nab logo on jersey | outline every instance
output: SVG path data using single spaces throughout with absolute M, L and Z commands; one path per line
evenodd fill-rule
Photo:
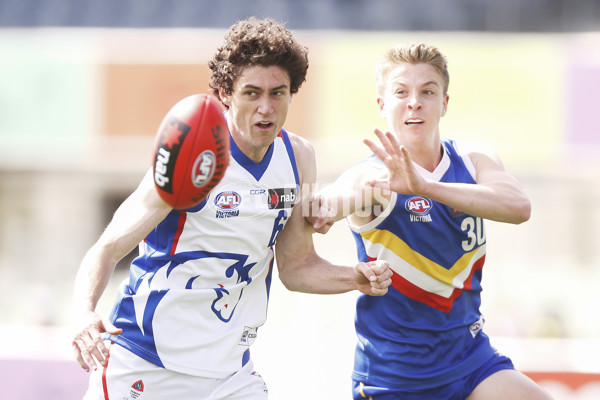
M 268 209 L 275 209 L 292 208 L 296 201 L 296 192 L 295 188 L 277 188 L 273 189 L 268 189 Z
M 432 205 L 431 201 L 429 199 L 420 197 L 412 197 L 406 201 L 405 206 L 406 210 L 412 214 L 417 215 L 424 215 L 428 214 L 431 209 Z

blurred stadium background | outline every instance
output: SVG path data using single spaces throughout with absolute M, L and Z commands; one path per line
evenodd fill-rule
M 316 147 L 320 183 L 326 184 L 368 152 L 359 139 L 370 135 L 374 126 L 385 128 L 376 110 L 373 74 L 374 63 L 392 43 L 423 41 L 439 46 L 450 60 L 450 110 L 442 122 L 442 135 L 468 141 L 485 140 L 497 148 L 508 170 L 520 179 L 533 202 L 532 219 L 519 227 L 487 223 L 488 257 L 484 275 L 483 308 L 487 332 L 499 350 L 512 357 L 518 367 L 546 386 L 558 400 L 600 399 L 600 207 L 600 127 L 598 123 L 600 84 L 600 0 L 456 0 L 305 0 L 228 0 L 216 1 L 192 0 L 0 0 L 0 324 L 0 398 L 10 400 L 79 399 L 87 386 L 87 375 L 73 361 L 70 347 L 69 310 L 73 280 L 80 260 L 110 219 L 117 205 L 133 190 L 150 163 L 154 134 L 163 115 L 177 100 L 189 94 L 208 91 L 208 59 L 219 44 L 228 25 L 251 14 L 285 22 L 309 48 L 311 65 L 307 81 L 294 100 L 286 128 L 312 140 Z M 257 368 L 268 382 L 272 399 L 348 399 L 354 343 L 353 318 L 355 294 L 324 296 L 289 293 L 274 279 L 268 320 L 252 352 Z M 319 252 L 332 260 L 352 265 L 355 261 L 353 240 L 342 222 L 326 236 L 314 236 Z M 127 259 L 119 265 L 99 307 L 107 313 L 119 282 L 127 275 Z

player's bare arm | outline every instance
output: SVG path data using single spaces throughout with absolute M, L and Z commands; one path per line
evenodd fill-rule
M 480 146 L 477 150 L 469 152 L 469 156 L 476 170 L 477 178 L 477 186 L 483 187 L 486 195 L 482 194 L 481 202 L 483 203 L 482 207 L 489 211 L 491 215 L 487 218 L 497 221 L 518 224 L 529 220 L 531 213 L 531 203 L 518 180 L 506 171 L 501 160 L 495 152 L 486 146 Z
M 319 233 L 326 233 L 334 223 L 349 216 L 351 222 L 356 225 L 362 225 L 369 222 L 383 209 L 389 204 L 390 192 L 387 188 L 373 187 L 367 183 L 373 180 L 386 178 L 388 173 L 384 167 L 371 161 L 365 161 L 343 172 L 334 182 L 315 193 L 309 195 L 308 203 L 305 207 L 305 216 L 308 222 L 313 225 L 313 229 Z
M 395 136 L 388 132 L 384 133 L 378 130 L 374 130 L 383 148 L 368 139 L 365 143 L 385 165 L 389 171 L 389 178 L 371 181 L 371 185 L 379 187 L 388 187 L 392 190 L 404 194 L 414 194 L 432 199 L 469 214 L 494 221 L 518 224 L 526 221 L 530 218 L 531 206 L 529 199 L 516 179 L 506 171 L 499 157 L 490 149 L 481 145 L 468 152 L 476 172 L 476 185 L 460 183 L 450 183 L 431 181 L 423 178 L 416 170 L 412 162 L 408 149 L 400 144 Z
M 347 267 L 334 265 L 320 257 L 315 251 L 312 237 L 313 231 L 312 225 L 308 223 L 302 214 L 302 202 L 306 200 L 307 193 L 299 193 L 300 202 L 294 208 L 284 229 L 277 239 L 276 248 L 276 253 L 280 279 L 289 290 L 310 293 L 330 294 L 358 290 L 369 295 L 382 295 L 387 292 L 387 288 L 391 282 L 391 272 L 386 262 L 379 261 L 368 263 L 360 263 L 355 267 Z M 316 178 L 316 167 L 314 149 L 307 141 L 290 133 L 290 139 L 293 145 L 300 176 L 301 188 L 311 187 Z
M 94 369 L 103 364 L 108 352 L 101 337 L 102 333 L 118 334 L 121 332 L 109 320 L 99 315 L 95 311 L 98 302 L 114 270 L 116 263 L 131 251 L 158 223 L 164 219 L 171 209 L 159 196 L 154 187 L 152 172 L 148 171 L 139 186 L 117 210 L 112 220 L 98 240 L 88 251 L 82 261 L 75 280 L 73 320 L 78 324 L 72 345 L 77 360 L 83 369 L 89 371 L 90 367 Z

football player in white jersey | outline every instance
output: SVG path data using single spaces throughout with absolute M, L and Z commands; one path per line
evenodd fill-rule
M 333 265 L 316 254 L 312 240 L 313 229 L 302 216 L 300 187 L 309 187 L 316 180 L 316 163 L 312 145 L 306 140 L 283 129 L 291 99 L 304 82 L 308 65 L 307 50 L 281 25 L 269 19 L 248 18 L 233 25 L 209 65 L 212 71 L 211 88 L 225 106 L 232 147 L 230 164 L 222 181 L 202 204 L 188 210 L 174 210 L 162 201 L 154 187 L 151 171 L 146 174 L 139 186 L 118 209 L 103 234 L 84 256 L 75 280 L 74 299 L 74 319 L 79 326 L 72 343 L 76 359 L 84 370 L 92 372 L 86 399 L 249 399 L 268 399 L 265 383 L 253 369 L 248 349 L 265 317 L 274 253 L 281 281 L 289 290 L 313 293 L 339 293 L 356 290 L 368 295 L 382 296 L 391 282 L 391 273 L 386 262 L 360 263 L 353 267 Z M 132 264 L 129 278 L 122 286 L 110 318 L 97 314 L 96 306 L 118 261 L 140 243 L 140 255 Z M 227 202 L 227 213 L 220 209 Z

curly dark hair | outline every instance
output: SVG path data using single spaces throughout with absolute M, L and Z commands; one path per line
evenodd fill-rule
M 308 67 L 308 50 L 295 39 L 290 31 L 281 24 L 271 19 L 259 19 L 255 17 L 250 17 L 233 25 L 225 35 L 225 42 L 218 50 L 208 65 L 212 72 L 210 85 L 216 97 L 219 98 L 218 91 L 220 87 L 228 94 L 232 94 L 234 84 L 246 66 L 279 66 L 287 71 L 290 79 L 290 94 L 296 94 L 305 80 Z

